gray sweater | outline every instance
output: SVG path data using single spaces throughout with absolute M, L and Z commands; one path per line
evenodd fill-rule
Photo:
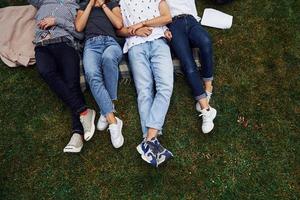
M 66 37 L 72 41 L 74 40 L 74 37 L 79 39 L 83 39 L 83 34 L 76 32 L 74 23 L 76 15 L 77 10 L 79 7 L 75 0 L 28 0 L 29 3 L 38 9 L 35 18 L 38 24 L 44 17 L 54 17 L 56 21 L 56 25 L 46 30 L 43 30 L 36 26 L 35 34 L 35 38 L 34 42 L 40 41 L 45 35 L 50 34 L 51 38 Z

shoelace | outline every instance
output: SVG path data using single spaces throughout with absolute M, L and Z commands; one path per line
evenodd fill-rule
M 157 155 L 159 152 L 157 146 L 158 145 L 156 145 L 151 142 L 147 142 L 148 145 L 151 150 L 156 157 L 157 157 Z
M 154 142 L 157 147 L 158 152 L 160 153 L 164 151 L 165 149 L 160 143 L 157 139 L 155 142 Z
M 207 120 L 207 113 L 202 113 L 198 116 L 203 118 L 203 122 L 206 122 Z

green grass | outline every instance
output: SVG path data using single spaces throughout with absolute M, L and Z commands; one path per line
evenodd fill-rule
M 232 28 L 225 31 L 207 28 L 214 40 L 215 62 L 215 75 L 213 105 L 219 112 L 212 135 L 201 134 L 201 122 L 196 113 L 190 89 L 183 78 L 176 77 L 175 88 L 165 126 L 164 135 L 161 139 L 163 145 L 173 151 L 175 158 L 165 165 L 157 169 L 150 167 L 141 159 L 135 148 L 141 140 L 141 134 L 134 85 L 120 85 L 119 91 L 118 114 L 125 122 L 124 130 L 125 146 L 116 151 L 112 146 L 107 132 L 97 132 L 92 140 L 85 144 L 82 153 L 75 155 L 63 154 L 62 150 L 70 137 L 70 119 L 67 108 L 51 93 L 36 71 L 35 67 L 10 69 L 0 62 L 0 131 L 1 135 L 0 146 L 0 199 L 7 199 L 180 199 L 300 199 L 300 151 L 300 34 L 300 1 L 294 0 L 271 1 L 267 0 L 236 0 L 233 4 L 224 6 L 215 6 L 207 0 L 199 1 L 199 12 L 209 6 L 234 15 L 234 24 Z M 22 0 L 1 1 L 0 6 L 23 4 Z M 90 93 L 86 91 L 85 95 L 90 106 L 96 109 L 96 105 Z

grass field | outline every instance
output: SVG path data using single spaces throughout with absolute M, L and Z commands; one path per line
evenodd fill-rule
M 75 155 L 65 154 L 61 151 L 70 137 L 70 119 L 67 108 L 51 93 L 46 84 L 42 81 L 34 67 L 10 69 L 0 62 L 0 131 L 1 135 L 0 146 L 0 199 L 224 199 L 300 199 L 300 79 L 300 0 L 237 0 L 232 4 L 224 6 L 213 5 L 209 0 L 198 0 L 200 16 L 205 7 L 213 7 L 234 16 L 234 26 L 229 30 L 220 30 L 207 28 L 214 40 L 215 62 L 215 71 L 214 94 L 212 104 L 218 111 L 213 134 L 205 135 L 201 133 L 201 122 L 194 108 L 194 102 L 189 88 L 182 77 L 176 78 L 174 91 L 161 142 L 174 153 L 175 158 L 163 166 L 157 169 L 150 167 L 141 158 L 134 148 L 141 140 L 141 134 L 134 85 L 120 85 L 117 106 L 118 114 L 124 121 L 125 125 L 124 129 L 125 143 L 121 149 L 115 150 L 111 145 L 108 132 L 97 132 L 92 140 L 84 145 L 82 153 Z M 1 0 L 0 7 L 23 4 L 22 0 Z M 96 105 L 90 93 L 86 91 L 85 95 L 90 106 L 96 109 Z

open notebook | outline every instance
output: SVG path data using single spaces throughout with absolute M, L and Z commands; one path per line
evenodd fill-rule
M 227 29 L 231 28 L 233 19 L 233 16 L 227 14 L 217 10 L 210 8 L 206 8 L 204 11 L 201 22 L 201 25 L 217 28 L 222 29 Z

